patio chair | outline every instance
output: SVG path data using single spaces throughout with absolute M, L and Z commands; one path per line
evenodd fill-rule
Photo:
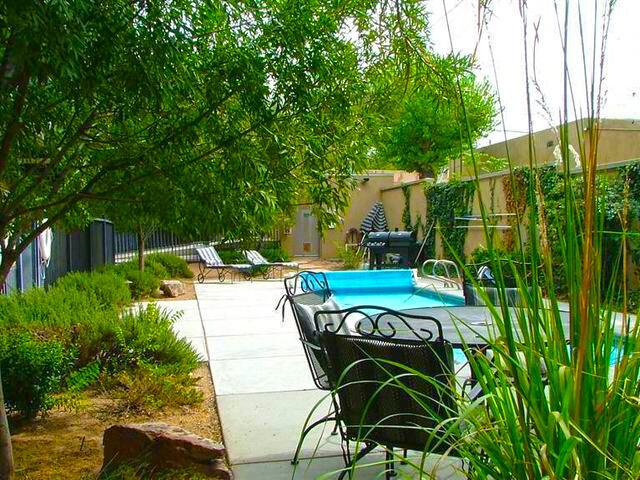
M 242 252 L 248 262 L 256 268 L 266 268 L 263 276 L 266 280 L 272 274 L 278 270 L 281 279 L 283 276 L 283 272 L 284 268 L 293 268 L 299 271 L 299 264 L 295 262 L 270 262 L 261 254 L 256 250 L 246 250 Z
M 228 273 L 235 274 L 242 274 L 247 279 L 251 279 L 251 275 L 253 271 L 253 266 L 248 264 L 225 264 L 220 257 L 216 249 L 212 246 L 196 248 L 199 259 L 199 272 L 197 279 L 199 283 L 203 283 L 209 273 L 216 271 L 219 282 L 224 282 Z
M 326 373 L 325 356 L 321 349 L 314 321 L 314 314 L 322 309 L 329 310 L 337 310 L 337 305 L 331 299 L 331 294 L 327 278 L 323 272 L 303 271 L 284 279 L 285 294 L 276 307 L 276 310 L 282 306 L 284 315 L 285 304 L 289 303 L 313 381 L 317 388 L 324 391 L 332 391 Z M 290 463 L 297 464 L 304 437 L 316 427 L 327 422 L 335 421 L 335 414 L 332 412 L 306 427 Z M 334 317 L 328 317 L 333 322 L 340 322 L 340 318 Z M 337 433 L 337 425 L 333 433 Z
M 435 325 L 434 340 L 424 341 L 402 338 L 387 338 L 375 335 L 367 336 L 345 335 L 326 329 L 320 333 L 319 338 L 326 360 L 328 378 L 338 398 L 336 415 L 344 447 L 345 468 L 339 478 L 344 478 L 363 457 L 380 445 L 386 449 L 386 480 L 395 475 L 393 448 L 412 450 L 437 454 L 455 454 L 455 437 L 441 426 L 442 421 L 457 416 L 452 346 L 442 338 L 442 327 L 436 319 L 430 319 Z M 348 442 L 357 442 L 365 446 L 352 458 Z M 396 362 L 410 369 L 421 372 L 424 376 L 418 376 L 387 362 Z M 323 314 L 318 312 L 316 318 Z

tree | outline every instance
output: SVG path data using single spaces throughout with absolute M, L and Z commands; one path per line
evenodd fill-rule
M 479 82 L 471 70 L 472 66 L 470 58 L 453 56 L 443 57 L 430 56 L 426 65 L 429 70 L 417 73 L 412 85 L 412 90 L 406 97 L 396 117 L 389 125 L 389 135 L 386 139 L 386 147 L 381 149 L 383 159 L 392 159 L 398 167 L 432 176 L 451 159 L 457 159 L 472 148 L 474 143 L 493 128 L 496 113 L 493 94 L 488 82 Z
M 148 219 L 170 221 L 177 228 L 197 234 L 240 234 L 269 227 L 303 195 L 314 203 L 322 225 L 347 203 L 352 174 L 364 166 L 372 118 L 378 118 L 379 96 L 386 93 L 371 86 L 394 83 L 394 74 L 409 67 L 416 52 L 424 51 L 426 18 L 421 0 L 323 2 L 316 0 L 284 0 L 276 2 L 227 2 L 212 0 L 124 0 L 43 2 L 10 0 L 0 3 L 0 239 L 0 283 L 4 281 L 19 254 L 45 229 L 55 224 L 82 226 L 97 212 L 120 205 L 124 217 L 127 210 L 147 211 Z M 150 199 L 160 200 L 170 189 L 172 203 L 161 209 L 151 208 Z M 12 465 L 2 464 L 0 479 L 11 477 Z M 10 444 L 7 429 L 1 429 L 0 446 Z M 371 81 L 384 76 L 384 83 Z

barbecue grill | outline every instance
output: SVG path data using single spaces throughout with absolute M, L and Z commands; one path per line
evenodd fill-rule
M 385 231 L 381 232 L 371 232 L 363 239 L 362 244 L 369 251 L 369 269 L 395 268 L 399 267 L 408 268 L 412 267 L 415 261 L 418 250 L 418 245 L 415 232 L 407 231 Z

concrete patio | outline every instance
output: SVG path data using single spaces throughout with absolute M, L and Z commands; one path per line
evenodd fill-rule
M 237 480 L 336 478 L 334 472 L 344 466 L 339 436 L 330 434 L 332 424 L 325 429 L 319 427 L 306 439 L 299 465 L 295 468 L 290 462 L 304 424 L 316 406 L 312 419 L 322 417 L 328 410 L 327 394 L 314 387 L 292 317 L 287 308 L 284 323 L 280 311 L 276 312 L 274 308 L 283 292 L 281 280 L 231 283 L 208 283 L 196 286 L 197 300 L 161 303 L 162 308 L 185 312 L 175 325 L 176 332 L 189 340 L 210 365 L 225 442 L 235 476 Z M 438 479 L 461 478 L 456 471 L 461 464 L 447 460 L 435 465 Z M 375 465 L 358 470 L 356 478 L 365 479 L 381 478 L 383 466 Z M 383 458 L 381 454 L 367 456 L 364 463 L 375 463 Z M 441 457 L 434 456 L 429 465 L 434 465 Z

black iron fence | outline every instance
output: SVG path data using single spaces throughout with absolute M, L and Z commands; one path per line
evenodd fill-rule
M 8 275 L 5 284 L 0 286 L 0 292 L 25 291 L 35 286 L 50 285 L 63 275 L 73 271 L 91 271 L 104 264 L 118 263 L 132 260 L 137 256 L 138 246 L 137 235 L 127 232 L 116 232 L 111 221 L 99 219 L 94 221 L 85 230 L 66 233 L 61 230 L 54 230 L 50 258 L 47 266 L 42 262 L 38 241 L 34 241 L 20 256 Z M 145 237 L 145 253 L 164 252 L 174 254 L 191 262 L 199 260 L 195 248 L 202 245 L 214 245 L 220 250 L 237 250 L 248 247 L 259 248 L 278 246 L 280 242 L 280 232 L 276 229 L 258 240 L 248 241 L 227 241 L 219 239 L 196 241 L 186 241 L 171 233 L 159 230 Z
M 58 229 L 54 229 L 52 239 L 49 261 L 45 265 L 38 240 L 34 241 L 21 254 L 7 276 L 5 284 L 0 286 L 1 292 L 26 291 L 33 287 L 49 285 L 53 283 L 64 274 L 74 271 L 90 271 L 103 264 L 114 263 L 114 231 L 113 224 L 106 220 L 95 220 L 85 230 L 68 233 Z
M 145 254 L 160 252 L 174 254 L 190 262 L 195 262 L 199 259 L 195 248 L 205 245 L 214 245 L 220 250 L 230 250 L 239 249 L 245 246 L 259 247 L 280 245 L 280 233 L 279 229 L 275 229 L 260 239 L 249 242 L 245 241 L 231 241 L 220 238 L 208 240 L 185 240 L 169 232 L 158 230 L 146 235 L 144 241 L 144 250 Z M 132 260 L 138 256 L 138 239 L 136 234 L 129 232 L 114 232 L 115 263 L 119 263 Z

